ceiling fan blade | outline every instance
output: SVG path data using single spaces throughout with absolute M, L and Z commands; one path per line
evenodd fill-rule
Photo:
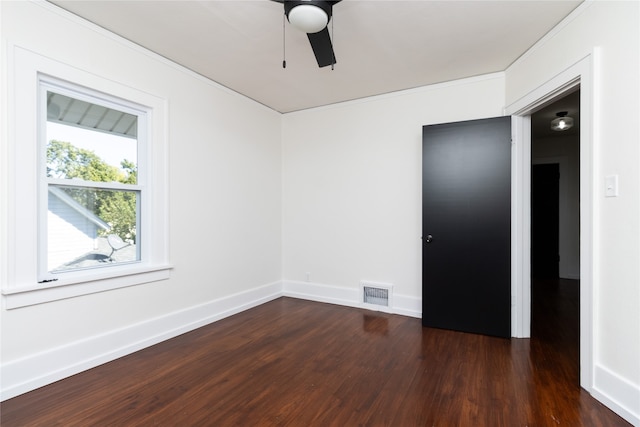
M 327 26 L 324 29 L 316 33 L 307 33 L 308 38 L 313 50 L 319 67 L 325 67 L 336 63 L 336 61 L 330 36 Z

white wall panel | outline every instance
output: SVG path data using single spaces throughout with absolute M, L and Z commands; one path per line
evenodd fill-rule
M 303 281 L 357 289 L 361 280 L 392 283 L 397 294 L 417 298 L 421 296 L 421 208 L 422 125 L 500 116 L 504 103 L 504 82 L 502 73 L 474 78 L 288 114 L 283 118 L 284 229 L 283 248 L 284 278 L 291 281 Z
M 174 267 L 169 280 L 157 282 L 22 308 L 1 311 L 2 363 L 20 366 L 17 361 L 60 348 L 111 334 L 171 313 L 189 309 L 279 281 L 281 277 L 281 119 L 279 114 L 45 2 L 1 2 L 2 52 L 2 87 L 6 88 L 10 72 L 19 73 L 10 55 L 13 45 L 118 84 L 134 88 L 165 100 L 167 107 L 167 136 L 169 141 L 170 261 Z M 9 223 L 6 194 L 3 190 L 0 238 L 3 254 L 0 275 L 3 285 L 7 285 L 6 253 L 12 249 L 5 237 Z M 0 136 L 2 157 L 12 151 L 11 129 L 6 128 Z M 0 181 L 5 185 L 8 176 L 2 163 Z M 7 108 L 2 108 L 2 124 L 8 123 Z M 75 362 L 63 360 L 60 369 Z
M 620 378 L 626 385 L 617 387 L 611 386 L 612 381 L 602 381 L 595 375 L 594 391 L 614 402 L 629 401 L 619 390 L 634 388 L 636 396 L 640 395 L 640 268 L 637 261 L 640 257 L 640 131 L 638 124 L 640 109 L 640 3 L 620 1 L 593 1 L 585 4 L 506 70 L 506 93 L 507 105 L 514 103 L 581 59 L 597 50 L 598 54 L 594 76 L 592 139 L 593 143 L 593 229 L 594 253 L 593 270 L 594 330 L 594 365 L 612 374 L 609 378 Z M 618 197 L 604 198 L 604 180 L 607 175 L 619 175 L 620 193 Z M 640 424 L 640 400 L 634 399 L 636 407 L 626 407 L 627 419 Z

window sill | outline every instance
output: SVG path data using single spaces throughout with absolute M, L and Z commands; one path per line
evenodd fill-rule
M 124 267 L 119 269 L 115 272 L 100 274 L 94 273 L 54 282 L 35 285 L 18 286 L 2 289 L 5 309 L 13 309 L 100 292 L 168 279 L 172 265 L 158 265 L 156 266 L 146 266 Z

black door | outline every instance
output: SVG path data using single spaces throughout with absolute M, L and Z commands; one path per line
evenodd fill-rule
M 423 127 L 423 308 L 422 323 L 426 326 L 505 337 L 511 336 L 511 281 L 510 277 L 511 249 L 510 244 L 511 200 L 511 117 L 499 117 L 488 119 L 427 126 Z
M 535 278 L 559 278 L 559 272 L 559 164 L 540 164 L 532 166 L 531 187 L 531 275 Z

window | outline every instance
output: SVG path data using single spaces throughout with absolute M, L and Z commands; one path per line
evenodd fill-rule
M 144 199 L 145 162 L 138 162 L 138 151 L 145 151 L 144 132 L 138 132 L 138 123 L 145 130 L 146 110 L 121 100 L 101 99 L 84 90 L 42 78 L 40 84 L 40 102 L 45 104 L 46 112 L 41 118 L 40 156 L 46 158 L 39 167 L 41 176 L 40 199 L 47 202 L 39 206 L 40 222 L 39 278 L 45 283 L 69 272 L 111 267 L 121 263 L 141 262 L 141 257 L 138 232 L 140 223 L 140 204 Z
M 7 57 L 10 63 L 6 99 L 7 107 L 2 114 L 7 123 L 5 160 L 2 165 L 7 216 L 0 245 L 1 258 L 2 291 L 5 307 L 9 309 L 167 279 L 170 273 L 168 238 L 168 169 L 166 116 L 166 100 L 149 93 L 51 59 L 17 46 L 10 46 Z

